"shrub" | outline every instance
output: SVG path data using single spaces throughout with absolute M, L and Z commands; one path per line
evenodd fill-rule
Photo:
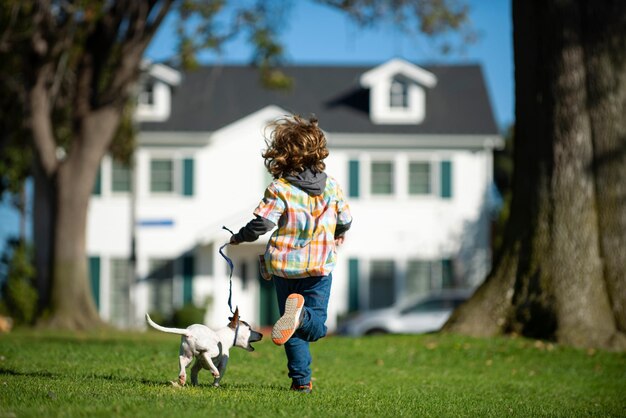
M 174 327 L 185 328 L 190 325 L 198 323 L 200 324 L 204 323 L 204 319 L 206 308 L 201 308 L 189 303 L 180 308 L 175 310 L 173 314 L 172 322 Z
M 6 281 L 3 288 L 3 301 L 8 314 L 19 324 L 32 324 L 35 318 L 37 310 L 38 295 L 34 283 L 35 269 L 31 263 L 30 250 L 23 242 L 13 242 L 12 248 L 8 248 L 3 258 L 7 266 L 7 270 Z

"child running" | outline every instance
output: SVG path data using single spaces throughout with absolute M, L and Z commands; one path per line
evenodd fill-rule
M 275 324 L 272 331 L 272 341 L 278 345 L 284 345 L 288 363 L 289 376 L 292 380 L 291 390 L 310 393 L 312 389 L 311 376 L 311 358 L 309 344 L 325 336 L 327 331 L 325 324 L 332 280 L 332 272 L 336 262 L 336 248 L 343 243 L 345 233 L 351 226 L 352 218 L 341 188 L 333 178 L 326 175 L 324 159 L 329 155 L 326 139 L 315 118 L 307 120 L 298 116 L 291 116 L 267 125 L 273 130 L 266 144 L 268 149 L 261 155 L 265 160 L 265 165 L 274 179 L 265 191 L 264 197 L 254 212 L 255 218 L 231 237 L 231 244 L 255 241 L 261 235 L 278 226 L 270 238 L 264 255 L 260 257 L 261 273 L 266 280 L 274 280 L 281 317 Z

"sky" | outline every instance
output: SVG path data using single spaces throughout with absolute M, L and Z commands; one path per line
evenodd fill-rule
M 466 46 L 465 51 L 444 55 L 423 37 L 413 37 L 403 34 L 391 24 L 365 29 L 359 27 L 345 15 L 326 6 L 317 5 L 311 1 L 293 0 L 290 9 L 283 20 L 287 22 L 280 32 L 285 47 L 287 64 L 370 65 L 378 65 L 392 58 L 402 58 L 418 64 L 454 64 L 477 63 L 482 66 L 497 125 L 503 130 L 513 122 L 513 71 L 512 24 L 510 0 L 468 0 L 472 25 L 479 36 L 477 43 Z M 173 56 L 176 48 L 174 19 L 171 15 L 163 23 L 146 52 L 146 57 L 155 61 L 164 61 Z M 221 55 L 207 54 L 201 56 L 204 63 L 249 63 L 252 52 L 245 39 L 237 38 L 225 46 Z M 0 252 L 4 246 L 6 238 L 18 234 L 19 216 L 3 200 L 0 204 Z

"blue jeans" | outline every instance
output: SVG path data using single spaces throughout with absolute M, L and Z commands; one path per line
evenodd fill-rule
M 294 334 L 284 345 L 288 361 L 289 376 L 296 385 L 305 385 L 309 383 L 311 378 L 311 356 L 309 348 L 309 342 L 313 342 L 325 336 L 327 331 L 325 323 L 327 316 L 327 310 L 332 280 L 332 274 L 325 276 L 294 279 L 285 279 L 277 276 L 273 276 L 278 300 L 280 315 L 284 315 L 285 302 L 290 293 L 297 293 L 303 296 L 305 300 L 302 320 L 299 327 Z

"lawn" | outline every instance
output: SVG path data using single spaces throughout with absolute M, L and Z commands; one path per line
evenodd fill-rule
M 255 344 L 257 350 L 251 354 L 239 349 L 231 350 L 231 360 L 221 388 L 212 388 L 209 372 L 201 371 L 199 387 L 175 388 L 168 383 L 177 377 L 178 337 L 154 332 L 75 335 L 44 334 L 25 330 L 0 335 L 0 417 L 109 416 L 145 417 L 226 417 L 291 416 L 295 417 L 464 416 L 494 417 L 511 416 L 626 416 L 626 354 L 590 350 L 578 350 L 517 338 L 474 339 L 448 335 L 402 336 L 380 336 L 355 339 L 329 336 L 313 345 L 314 394 L 290 393 L 283 350 L 267 340 Z

